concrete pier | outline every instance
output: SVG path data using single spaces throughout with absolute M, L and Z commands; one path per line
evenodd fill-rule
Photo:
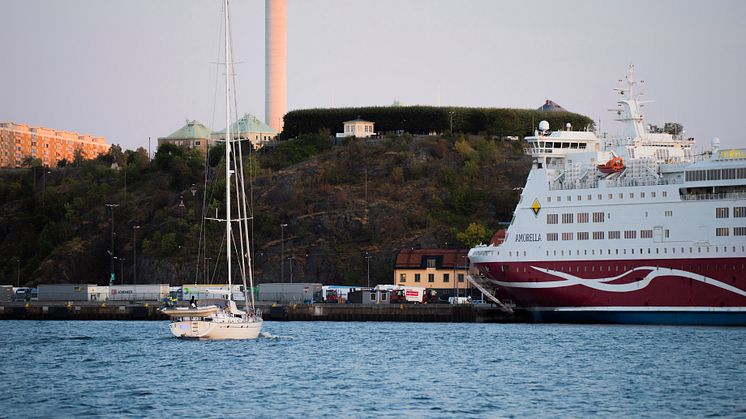
M 507 314 L 495 307 L 486 305 L 408 304 L 293 304 L 287 305 L 259 304 L 264 319 L 278 321 L 380 321 L 403 322 L 465 322 L 504 323 L 527 322 L 527 317 L 520 311 L 513 314 Z M 0 320 L 24 319 L 29 320 L 169 320 L 159 310 L 160 304 L 156 302 L 146 303 L 118 302 L 14 302 L 0 304 Z

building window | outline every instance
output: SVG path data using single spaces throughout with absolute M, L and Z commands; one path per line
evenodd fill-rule
M 428 282 L 430 283 L 434 283 L 434 279 L 435 275 L 431 273 L 429 274 L 428 275 Z
M 557 224 L 558 222 L 558 214 L 547 214 L 547 224 Z
M 444 283 L 448 283 L 450 280 L 449 274 L 448 273 L 444 273 L 443 276 L 443 281 Z
M 716 218 L 729 218 L 729 208 L 727 207 L 723 207 L 725 208 L 716 208 Z
M 727 228 L 716 228 L 716 236 L 729 236 L 729 229 Z
M 667 197 L 667 191 L 662 191 L 662 197 Z
M 415 274 L 414 282 L 418 283 L 421 282 L 420 274 L 418 273 Z
M 458 276 L 458 281 L 459 283 L 463 283 L 464 281 L 464 275 L 463 273 L 459 273 Z
M 406 282 L 406 273 L 400 273 L 400 283 L 402 283 Z
M 435 268 L 436 266 L 436 260 L 434 259 L 427 259 L 427 267 L 430 268 Z

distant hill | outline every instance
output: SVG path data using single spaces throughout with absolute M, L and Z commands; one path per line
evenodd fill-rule
M 519 195 L 513 188 L 524 184 L 531 160 L 522 153 L 522 142 L 473 135 L 435 136 L 401 136 L 370 140 L 353 139 L 334 146 L 327 134 L 305 134 L 272 150 L 263 151 L 246 162 L 252 165 L 255 203 L 254 232 L 256 275 L 258 282 L 279 282 L 281 254 L 285 253 L 285 280 L 289 282 L 292 268 L 293 282 L 365 284 L 369 255 L 371 283 L 391 283 L 394 252 L 403 247 L 442 247 L 465 246 L 475 239 L 488 241 L 500 221 L 509 221 Z M 133 283 L 134 237 L 137 241 L 137 279 L 139 283 L 192 283 L 211 276 L 213 283 L 225 282 L 225 273 L 213 266 L 221 256 L 214 248 L 197 261 L 204 177 L 202 155 L 172 146 L 160 148 L 153 162 L 142 152 L 122 151 L 115 145 L 109 155 L 71 167 L 49 169 L 50 174 L 37 167 L 0 172 L 0 283 L 30 285 L 61 282 L 107 284 L 109 280 L 112 213 L 106 203 L 120 204 L 113 210 L 117 282 Z M 220 182 L 221 152 L 211 152 L 208 177 L 219 182 L 206 190 L 209 215 L 223 200 Z M 207 223 L 208 243 L 221 243 L 222 225 Z M 280 224 L 287 224 L 282 243 Z M 115 160 L 122 170 L 110 169 Z

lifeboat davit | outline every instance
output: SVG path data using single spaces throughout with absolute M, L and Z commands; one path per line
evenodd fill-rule
M 604 173 L 614 173 L 624 171 L 625 167 L 623 158 L 619 157 L 614 157 L 603 164 L 597 166 L 598 170 Z

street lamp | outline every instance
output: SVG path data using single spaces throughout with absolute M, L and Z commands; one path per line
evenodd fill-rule
M 288 259 L 290 263 L 290 282 L 292 285 L 293 281 L 293 262 L 294 258 L 293 256 L 289 256 Z
M 42 204 L 42 208 L 46 207 L 45 206 L 46 183 L 46 174 L 51 174 L 51 171 L 48 171 L 47 168 L 44 168 L 43 171 L 43 187 Z
M 110 255 L 111 259 L 110 270 L 110 276 L 109 285 L 112 286 L 115 280 L 114 259 L 115 259 L 114 254 L 114 208 L 118 207 L 120 204 L 112 203 L 106 203 L 105 206 L 111 209 L 111 236 Z
M 126 259 L 124 258 L 115 257 L 114 259 L 116 259 L 120 261 L 120 285 L 123 285 L 123 277 L 124 279 L 123 270 L 123 265 Z
M 141 228 L 139 225 L 135 225 L 134 227 L 133 225 L 133 284 L 137 284 L 137 275 L 136 254 L 136 245 L 137 247 L 136 234 L 137 230 Z
M 281 230 L 281 282 L 284 283 L 284 228 L 288 226 L 289 225 L 285 223 L 281 223 L 283 224 L 280 224 Z
M 371 256 L 367 251 L 365 256 L 367 263 L 367 288 L 370 288 L 370 262 Z

